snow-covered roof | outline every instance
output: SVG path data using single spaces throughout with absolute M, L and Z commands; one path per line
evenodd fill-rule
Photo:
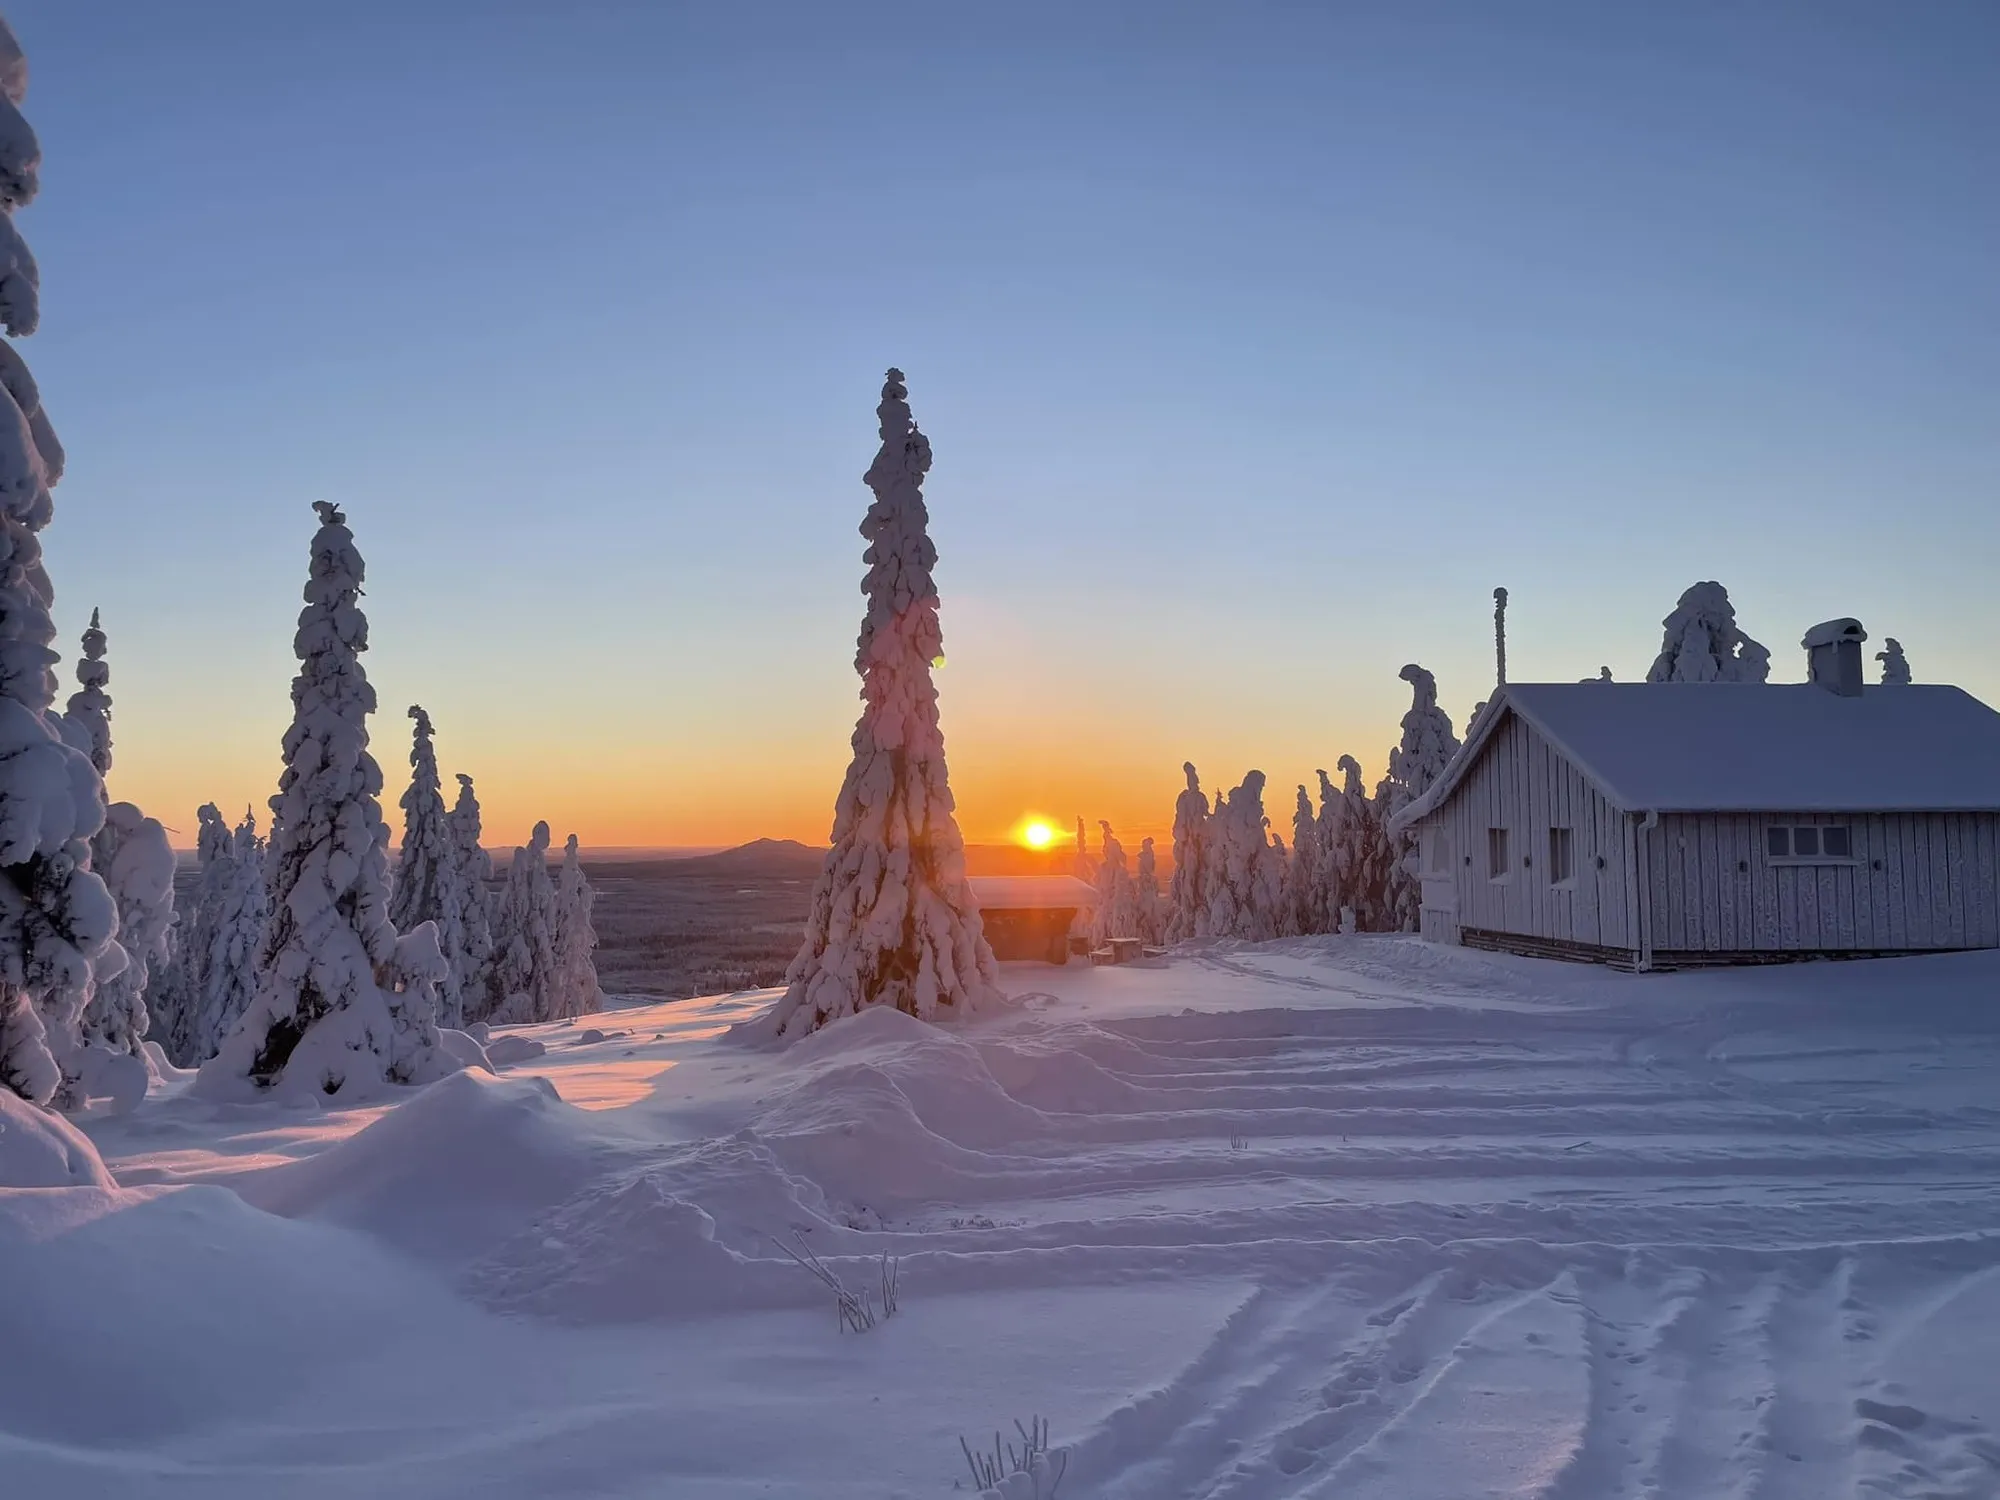
M 1867 812 L 2000 810 L 2000 714 L 1956 686 L 1867 686 L 1860 697 L 1844 697 L 1813 684 L 1674 683 L 1589 683 L 1509 684 L 1497 692 L 1445 774 L 1394 821 L 1401 828 L 1443 803 L 1510 712 L 1532 725 L 1616 805 L 1631 812 Z
M 1036 875 L 1032 876 L 969 876 L 969 882 L 980 907 L 987 910 L 1024 909 L 1071 909 L 1096 905 L 1099 896 L 1091 885 L 1071 875 Z

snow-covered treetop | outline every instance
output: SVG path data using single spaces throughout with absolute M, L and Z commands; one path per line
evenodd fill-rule
M 1895 638 L 1889 637 L 1884 640 L 1884 650 L 1875 654 L 1875 658 L 1882 666 L 1881 681 L 1884 686 L 1910 685 L 1912 681 L 1911 671 L 1900 642 Z
M 1691 585 L 1681 596 L 1674 611 L 1663 622 L 1663 646 L 1645 680 L 1652 682 L 1726 682 L 1763 683 L 1768 680 L 1770 651 L 1740 630 L 1727 590 L 1712 579 Z
M 1402 669 L 1399 676 L 1413 687 L 1413 707 L 1403 716 L 1401 745 L 1391 750 L 1389 772 L 1392 782 L 1411 799 L 1422 795 L 1460 749 L 1449 718 L 1438 705 L 1435 675 L 1413 662 Z
M 875 495 L 859 530 L 870 543 L 863 560 L 868 565 L 861 588 L 868 601 L 859 635 L 855 664 L 864 681 L 863 696 L 873 705 L 896 679 L 882 680 L 875 668 L 915 658 L 927 668 L 943 653 L 938 594 L 931 574 L 938 555 L 927 533 L 928 515 L 920 484 L 933 463 L 930 445 L 913 420 L 901 370 L 889 369 L 877 409 L 882 446 L 863 479 Z M 892 731 L 904 717 L 892 710 L 881 727 Z M 921 678 L 929 686 L 928 669 Z
M 82 635 L 82 656 L 75 669 L 80 690 L 68 699 L 66 713 L 81 741 L 79 748 L 85 750 L 100 776 L 108 774 L 112 765 L 111 713 L 112 701 L 106 690 L 110 675 L 105 659 L 107 639 L 101 627 L 99 611 L 94 608 L 89 625 Z

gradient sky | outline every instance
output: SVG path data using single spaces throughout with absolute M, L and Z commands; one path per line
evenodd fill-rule
M 65 650 L 99 603 L 110 635 L 118 757 L 111 786 L 191 838 L 197 802 L 262 806 L 274 787 L 314 498 L 343 502 L 368 565 L 377 739 L 395 812 L 413 700 L 432 710 L 445 770 L 478 774 L 493 844 L 519 843 L 536 816 L 596 844 L 715 844 L 762 834 L 824 839 L 855 713 L 860 521 L 881 371 L 900 364 L 937 457 L 929 484 L 949 661 L 939 686 L 966 835 L 998 839 L 1030 810 L 1163 834 L 1185 757 L 1215 786 L 1262 767 L 1287 825 L 1291 784 L 1349 751 L 1376 777 L 1408 697 L 1398 667 L 1428 664 L 1457 722 L 1491 684 L 1490 589 L 1509 586 L 1512 676 L 1639 675 L 1683 586 L 1717 576 L 1786 679 L 1803 677 L 1802 630 L 1841 613 L 1903 640 L 1916 674 L 2000 700 L 2000 190 L 2000 9 L 1985 0 L 1878 3 L 716 5 L 13 0 L 46 158 L 43 196 L 19 221 L 44 270 L 44 331 L 22 345 L 72 457 L 47 542 Z

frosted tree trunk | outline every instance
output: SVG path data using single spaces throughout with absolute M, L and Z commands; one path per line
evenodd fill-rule
M 882 444 L 864 480 L 875 496 L 863 522 L 866 608 L 855 655 L 864 706 L 853 735 L 851 764 L 837 800 L 831 844 L 814 891 L 805 937 L 773 1017 L 780 1036 L 797 1036 L 871 1006 L 892 1006 L 923 1019 L 968 1011 L 996 991 L 997 970 L 966 875 L 963 845 L 949 784 L 932 665 L 943 656 L 939 604 L 922 482 L 931 465 L 931 448 L 912 419 L 901 372 L 891 369 L 877 411 Z
M 446 968 L 439 985 L 439 1025 L 455 1028 L 465 1025 L 464 998 L 455 959 L 465 948 L 465 916 L 468 898 L 458 851 L 442 796 L 429 715 L 420 707 L 412 706 L 408 712 L 414 724 L 411 756 L 412 779 L 400 802 L 404 815 L 403 840 L 392 887 L 390 918 L 397 930 L 407 933 L 426 920 L 435 923 Z
M 462 1021 L 466 1023 L 487 1019 L 494 1007 L 492 964 L 494 952 L 495 901 L 491 887 L 492 862 L 482 843 L 482 816 L 471 775 L 458 773 L 459 791 L 449 819 L 452 844 L 464 897 L 458 950 L 446 953 L 461 1000 Z
M 565 858 L 557 888 L 556 961 L 564 994 L 562 1015 L 575 1016 L 602 1010 L 603 1000 L 594 961 L 598 941 L 593 918 L 594 894 L 581 863 L 578 837 L 573 833 L 567 838 Z
M 367 720 L 377 704 L 359 658 L 367 648 L 367 620 L 359 604 L 365 567 L 341 512 L 329 502 L 314 503 L 319 517 L 294 647 L 301 668 L 292 686 L 294 719 L 285 736 L 269 846 L 271 914 L 259 955 L 257 995 L 216 1056 L 203 1065 L 197 1088 L 214 1097 L 242 1097 L 273 1089 L 291 1095 L 366 1097 L 390 1085 L 429 1081 L 451 1067 L 436 1037 L 434 994 L 420 953 L 398 952 L 405 936 L 436 945 L 434 928 L 400 935 L 389 918 L 388 830 L 380 810 L 381 772 L 369 749 Z
M 115 908 L 101 880 L 91 872 L 89 841 L 103 825 L 106 804 L 100 771 L 66 741 L 51 708 L 56 690 L 52 586 L 43 563 L 39 534 L 53 517 L 53 497 L 65 460 L 30 371 L 11 343 L 0 342 L 0 896 L 0 1084 L 36 1104 L 50 1101 L 65 1084 L 64 1065 L 81 1047 L 80 1021 L 99 959 L 107 956 L 115 928 Z M 13 212 L 35 198 L 41 157 L 35 133 L 18 111 L 28 82 L 25 62 L 11 30 L 0 21 L 0 327 L 10 339 L 31 335 L 40 321 L 36 264 L 13 223 Z
M 1173 829 L 1173 867 L 1170 878 L 1166 942 L 1177 943 L 1209 937 L 1206 901 L 1208 878 L 1206 870 L 1211 814 L 1206 795 L 1202 792 L 1195 766 L 1190 762 L 1183 765 L 1186 787 L 1177 799 Z

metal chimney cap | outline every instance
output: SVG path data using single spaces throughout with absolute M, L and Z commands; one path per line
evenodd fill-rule
M 1849 642 L 1859 644 L 1869 638 L 1860 621 L 1852 618 L 1841 618 L 1821 623 L 1811 628 L 1802 639 L 1801 646 L 1807 650 Z

